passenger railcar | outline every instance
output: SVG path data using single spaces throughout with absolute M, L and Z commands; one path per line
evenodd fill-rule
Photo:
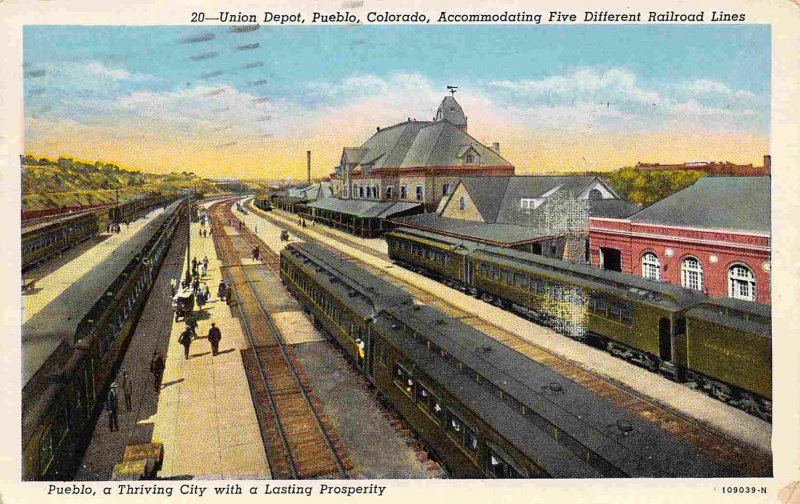
M 183 203 L 176 202 L 133 237 L 113 255 L 77 281 L 65 293 L 71 302 L 60 302 L 58 298 L 23 325 L 22 453 L 23 457 L 23 480 L 64 480 L 72 477 L 93 424 L 101 409 L 104 390 L 122 355 L 177 227 Z
M 386 234 L 390 258 L 396 262 L 551 327 L 565 335 L 603 347 L 613 354 L 682 382 L 686 381 L 763 419 L 771 419 L 771 346 L 769 309 L 759 305 L 738 300 L 710 299 L 701 293 L 670 284 L 654 282 L 632 275 L 613 272 L 512 250 L 466 243 L 460 240 L 415 230 L 399 229 Z M 450 255 L 430 255 L 434 246 Z M 448 268 L 446 264 L 456 262 L 458 268 Z M 737 371 L 747 361 L 747 367 Z
M 272 210 L 272 205 L 270 200 L 268 196 L 263 195 L 259 195 L 254 198 L 254 203 L 256 207 L 262 210 L 267 211 Z
M 53 222 L 39 224 L 23 230 L 22 235 L 22 269 L 25 270 L 42 261 L 94 235 L 107 224 L 106 210 L 100 210 L 84 214 L 66 217 Z
M 625 409 L 504 346 L 483 333 L 431 307 L 416 305 L 408 293 L 312 243 L 293 243 L 281 251 L 281 278 L 318 323 L 344 348 L 346 355 L 423 440 L 427 450 L 454 477 L 663 477 L 738 476 L 737 470 L 714 462 L 676 438 L 628 413 Z

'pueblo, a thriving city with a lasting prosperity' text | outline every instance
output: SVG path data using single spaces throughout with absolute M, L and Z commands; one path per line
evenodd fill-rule
M 169 479 L 650 478 L 771 477 L 772 367 L 771 273 L 770 36 L 769 25 L 553 26 L 480 25 L 452 26 L 407 25 L 304 27 L 235 24 L 212 26 L 26 26 L 24 30 L 25 152 L 22 156 L 22 384 L 21 449 L 23 479 L 54 481 L 124 480 L 133 493 Z M 361 485 L 357 493 L 383 493 L 384 487 Z

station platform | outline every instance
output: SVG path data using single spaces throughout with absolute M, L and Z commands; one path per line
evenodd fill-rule
M 374 250 L 379 253 L 388 255 L 388 244 L 383 238 L 361 238 L 337 229 L 321 224 L 312 224 L 311 220 L 306 220 L 306 229 L 311 229 L 316 231 L 318 228 L 328 234 L 344 240 L 358 240 L 358 243 Z M 290 221 L 297 223 L 299 216 L 281 209 L 273 208 L 270 212 L 274 215 L 276 215 Z
M 416 286 L 490 325 L 500 327 L 522 339 L 549 351 L 592 372 L 619 383 L 707 427 L 764 452 L 771 452 L 771 437 L 772 429 L 769 423 L 661 376 L 644 370 L 602 351 L 575 341 L 500 308 L 448 287 L 441 283 L 401 267 L 394 266 L 391 260 L 379 258 L 352 247 L 348 243 L 366 244 L 370 241 L 321 226 L 325 233 L 338 233 L 342 235 L 341 242 L 316 230 L 314 226 L 299 227 L 297 216 L 283 212 L 264 212 L 252 206 L 248 225 L 258 225 L 260 236 L 262 228 L 277 227 L 265 219 L 266 214 L 272 216 L 296 239 L 293 229 L 303 231 L 321 243 L 335 248 L 345 254 L 356 257 L 394 277 Z
M 58 256 L 35 268 L 23 276 L 37 279 L 34 288 L 24 293 L 22 297 L 22 321 L 26 322 L 71 286 L 75 279 L 81 277 L 112 254 L 129 239 L 136 234 L 149 222 L 165 210 L 159 207 L 127 226 L 122 225 L 120 233 L 113 234 L 100 233 L 97 237 L 91 238 Z
M 119 431 L 110 432 L 107 411 L 102 411 L 76 480 L 109 480 L 115 464 L 121 462 L 126 445 L 153 442 L 162 443 L 164 456 L 158 477 L 168 479 L 268 479 L 270 474 L 240 353 L 246 346 L 238 321 L 232 317 L 229 307 L 215 296 L 221 273 L 211 237 L 199 238 L 200 225 L 192 223 L 191 228 L 191 254 L 200 260 L 207 255 L 209 259 L 209 273 L 201 279 L 208 284 L 213 298 L 200 312 L 195 305 L 198 338 L 192 343 L 188 361 L 184 357 L 184 348 L 177 341 L 186 324 L 183 320 L 175 324 L 170 280 L 182 278 L 186 264 L 186 227 L 180 228 L 151 293 L 116 378 L 121 385 L 121 372 L 127 369 L 132 381 L 132 410 L 127 412 L 123 392 L 119 390 Z M 160 393 L 156 393 L 149 367 L 153 353 L 157 348 L 165 358 L 166 365 Z M 206 337 L 212 321 L 221 329 L 220 353 L 212 358 L 210 345 Z
M 211 299 L 200 312 L 195 305 L 198 338 L 191 345 L 188 360 L 184 358 L 184 349 L 177 339 L 186 326 L 184 321 L 172 323 L 166 354 L 166 367 L 156 415 L 153 419 L 153 441 L 163 443 L 165 456 L 159 476 L 163 478 L 175 478 L 189 476 L 204 479 L 270 479 L 270 473 L 240 351 L 248 346 L 239 324 L 224 301 L 217 299 L 216 294 L 221 277 L 220 263 L 216 254 L 212 237 L 199 238 L 200 223 L 192 223 L 190 233 L 190 254 L 200 261 L 207 256 L 209 260 L 209 268 L 206 276 L 200 279 L 210 287 Z M 212 356 L 210 344 L 206 338 L 212 322 L 221 329 L 222 337 L 218 356 Z

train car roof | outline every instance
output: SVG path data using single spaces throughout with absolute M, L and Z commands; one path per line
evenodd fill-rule
M 498 342 L 484 333 L 429 306 L 395 307 L 386 311 L 395 321 L 422 335 L 538 415 L 551 423 L 627 475 L 637 477 L 660 476 L 693 477 L 702 476 L 730 476 L 739 474 L 734 468 L 716 463 L 681 440 L 630 413 L 624 408 L 557 373 L 548 367 L 529 358 Z M 401 328 L 389 325 L 395 340 L 409 342 L 408 333 Z M 524 418 L 519 415 L 506 415 L 500 421 L 506 424 L 518 423 Z M 465 401 L 472 406 L 480 406 L 482 398 L 467 396 Z M 437 378 L 438 370 L 445 367 L 440 364 L 428 370 Z M 619 428 L 621 424 L 631 427 L 627 434 Z
M 747 333 L 756 334 L 766 337 L 771 338 L 771 306 L 762 304 L 729 298 L 720 297 L 707 300 L 686 311 L 687 318 L 695 318 Z
M 296 242 L 287 246 L 284 251 L 289 254 L 294 250 L 319 266 L 324 271 L 309 271 L 314 277 L 325 275 L 332 284 L 334 290 L 341 290 L 345 295 L 343 299 L 351 299 L 349 292 L 358 292 L 359 296 L 370 308 L 370 313 L 365 314 L 369 316 L 387 306 L 413 303 L 413 297 L 402 289 L 376 276 L 353 264 L 351 259 L 337 256 L 318 244 L 311 242 Z M 358 305 L 358 302 L 350 304 Z
M 461 249 L 461 251 L 474 251 L 480 244 L 471 241 L 449 236 L 417 229 L 407 228 L 398 228 L 386 234 L 388 236 L 393 236 L 418 239 L 420 238 L 438 243 L 442 245 L 448 246 L 454 249 Z
M 22 227 L 22 236 L 25 237 L 26 235 L 40 231 L 52 226 L 57 226 L 75 220 L 96 214 L 103 211 L 108 212 L 108 207 L 92 210 L 91 210 L 59 217 L 49 221 L 31 225 L 27 227 Z
M 71 344 L 79 324 L 134 257 L 139 253 L 158 229 L 168 212 L 172 212 L 178 203 L 171 204 L 168 210 L 157 215 L 141 229 L 122 244 L 111 254 L 81 277 L 77 279 L 57 297 L 22 325 L 22 373 L 23 388 L 62 343 Z
M 553 477 L 562 478 L 596 478 L 603 477 L 602 473 L 588 464 L 562 444 L 559 443 L 547 434 L 524 421 L 508 421 L 516 415 L 511 406 L 497 403 L 497 397 L 454 368 L 447 366 L 442 366 L 437 357 L 403 334 L 399 334 L 392 342 L 414 362 L 415 366 L 442 383 L 446 383 L 447 390 L 466 406 L 477 413 L 506 439 L 530 458 L 535 461 Z M 382 333 L 402 330 L 393 328 L 394 319 L 386 314 L 380 314 L 376 321 L 376 325 Z

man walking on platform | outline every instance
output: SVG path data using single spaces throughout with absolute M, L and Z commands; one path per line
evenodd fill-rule
M 150 365 L 150 371 L 154 376 L 154 388 L 157 394 L 160 392 L 165 366 L 164 360 L 159 351 L 155 349 Z
M 184 346 L 184 352 L 185 358 L 187 361 L 189 357 L 190 347 L 193 337 L 191 328 L 187 326 L 185 330 L 180 334 L 178 341 L 180 344 Z
M 122 371 L 122 386 L 123 394 L 127 411 L 130 412 L 132 409 L 132 383 L 127 370 Z
M 175 278 L 172 278 L 170 282 L 171 290 L 171 296 L 174 298 L 176 294 L 177 287 Z
M 219 344 L 221 340 L 221 333 L 220 329 L 216 327 L 215 323 L 212 323 L 208 335 L 208 339 L 211 345 L 212 351 L 212 356 L 218 355 L 219 351 Z
M 115 380 L 111 385 L 106 400 L 106 406 L 109 422 L 109 430 L 112 432 L 119 430 L 117 413 L 118 411 L 118 398 L 117 394 L 118 386 Z

